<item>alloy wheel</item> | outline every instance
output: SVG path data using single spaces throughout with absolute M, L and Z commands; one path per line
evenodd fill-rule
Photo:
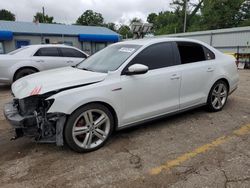
M 106 113 L 103 111 L 99 109 L 92 109 L 84 112 L 75 120 L 72 131 L 72 134 L 74 142 L 81 148 L 86 149 L 91 149 L 97 147 L 103 143 L 107 138 L 109 134 L 111 126 L 110 125 L 110 120 Z
M 223 83 L 219 83 L 219 84 L 215 86 L 212 92 L 212 95 L 211 100 L 213 108 L 217 109 L 217 110 L 221 109 L 224 105 L 226 101 L 228 93 L 227 88 Z

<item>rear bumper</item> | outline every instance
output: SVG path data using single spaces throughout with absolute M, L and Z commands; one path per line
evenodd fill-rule
M 236 91 L 238 87 L 236 85 L 236 87 L 232 89 L 229 93 L 230 96 L 234 91 Z
M 234 91 L 236 91 L 238 87 L 238 82 L 233 85 L 231 85 L 229 93 L 230 96 Z

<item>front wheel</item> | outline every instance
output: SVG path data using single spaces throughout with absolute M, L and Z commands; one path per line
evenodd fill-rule
M 96 150 L 103 146 L 108 139 L 112 132 L 114 127 L 114 119 L 108 108 L 100 104 L 90 104 L 80 108 L 73 113 L 69 118 L 66 125 L 64 132 L 65 140 L 69 147 L 75 151 L 82 153 L 83 152 L 88 152 Z
M 207 104 L 209 110 L 215 112 L 222 110 L 225 105 L 227 101 L 229 89 L 227 85 L 224 81 L 220 80 L 215 83 L 211 89 L 208 97 Z

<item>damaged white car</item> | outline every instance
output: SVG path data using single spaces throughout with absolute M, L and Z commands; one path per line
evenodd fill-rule
M 61 146 L 65 143 L 72 149 L 78 152 L 86 152 L 95 150 L 103 146 L 114 130 L 121 129 L 155 119 L 173 114 L 204 105 L 212 111 L 220 111 L 226 103 L 228 95 L 236 89 L 239 79 L 234 59 L 199 41 L 177 38 L 156 38 L 151 39 L 127 41 L 111 45 L 97 53 L 75 67 L 67 67 L 43 72 L 28 76 L 17 81 L 12 86 L 12 92 L 15 98 L 13 102 L 6 104 L 4 111 L 6 117 L 16 130 L 16 138 L 22 136 L 33 136 L 37 142 L 54 143 Z

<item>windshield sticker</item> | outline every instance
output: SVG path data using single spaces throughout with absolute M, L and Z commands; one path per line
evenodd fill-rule
M 126 48 L 124 47 L 118 50 L 121 52 L 131 53 L 135 51 L 135 49 L 133 48 Z

